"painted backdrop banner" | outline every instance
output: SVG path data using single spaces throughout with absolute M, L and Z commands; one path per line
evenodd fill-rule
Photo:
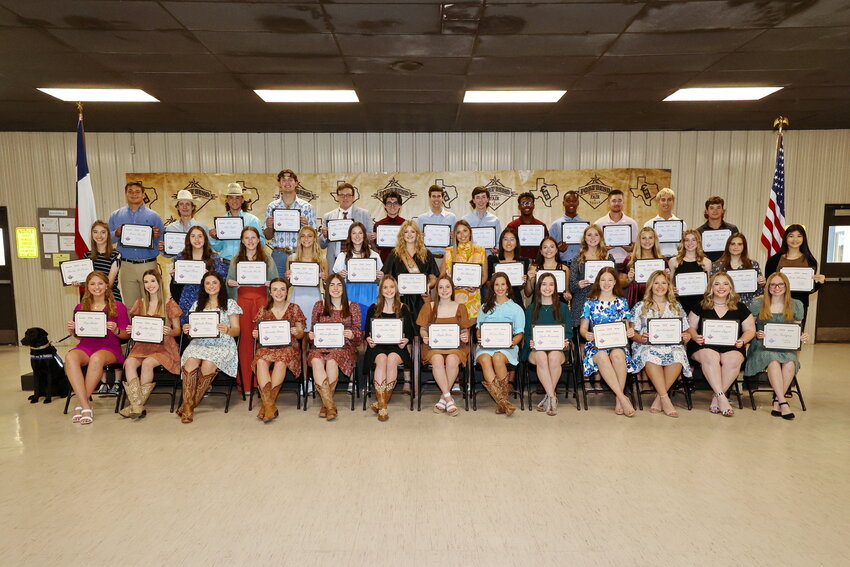
M 386 217 L 380 198 L 385 191 L 396 190 L 402 197 L 401 217 L 412 218 L 429 210 L 427 189 L 434 184 L 446 189 L 445 207 L 460 218 L 472 210 L 470 203 L 472 189 L 477 186 L 489 188 L 491 196 L 490 209 L 505 225 L 518 215 L 517 196 L 528 191 L 536 198 L 535 217 L 549 224 L 563 214 L 563 195 L 573 189 L 580 195 L 579 216 L 593 221 L 607 213 L 607 202 L 611 190 L 619 189 L 625 193 L 625 212 L 641 225 L 656 214 L 655 197 L 660 189 L 671 185 L 671 169 L 617 169 L 459 171 L 371 173 L 365 172 L 325 173 L 298 173 L 297 195 L 314 205 L 318 217 L 336 207 L 335 190 L 340 183 L 349 182 L 355 187 L 355 205 L 368 210 L 375 219 Z M 126 181 L 140 181 L 145 188 L 147 205 L 161 215 L 167 225 L 176 218 L 176 193 L 185 188 L 197 198 L 196 218 L 211 227 L 213 217 L 223 215 L 224 205 L 220 196 L 232 181 L 243 186 L 249 211 L 263 220 L 267 205 L 278 196 L 277 173 L 257 174 L 221 173 L 126 173 Z

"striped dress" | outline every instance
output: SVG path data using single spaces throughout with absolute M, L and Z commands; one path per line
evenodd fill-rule
M 93 266 L 94 270 L 104 273 L 108 277 L 113 264 L 117 262 L 120 270 L 121 257 L 117 249 L 113 249 L 112 255 L 108 258 L 105 257 L 99 253 L 93 260 Z M 122 300 L 118 284 L 120 279 L 116 276 L 115 280 L 112 287 L 112 291 L 116 301 L 121 302 Z M 85 258 L 91 258 L 93 252 L 86 252 L 84 255 Z

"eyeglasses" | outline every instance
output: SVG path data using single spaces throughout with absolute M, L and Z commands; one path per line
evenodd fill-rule
M 786 287 L 784 283 L 771 283 L 773 284 L 769 284 L 769 288 L 772 289 L 781 289 Z
M 339 196 L 337 197 L 352 197 L 355 195 L 352 193 L 342 193 L 337 195 Z
M 385 204 L 385 206 L 389 207 L 390 206 L 400 206 L 400 203 L 396 201 L 387 201 Z

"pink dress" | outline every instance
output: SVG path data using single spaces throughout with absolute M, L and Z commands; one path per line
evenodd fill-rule
M 113 332 L 107 330 L 107 336 L 103 338 L 84 337 L 79 338 L 79 342 L 73 349 L 84 351 L 89 357 L 98 351 L 105 350 L 113 353 L 116 358 L 116 362 L 121 363 L 125 360 L 119 339 Z M 116 322 L 118 330 L 125 329 L 130 323 L 126 307 L 122 302 L 115 302 L 117 312 L 115 317 L 108 317 L 107 322 Z M 82 310 L 82 304 L 77 304 L 73 311 Z

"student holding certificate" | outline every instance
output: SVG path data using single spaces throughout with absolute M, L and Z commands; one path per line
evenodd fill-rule
M 126 330 L 129 320 L 126 308 L 123 303 L 115 301 L 111 291 L 108 277 L 100 271 L 92 271 L 85 280 L 85 291 L 81 303 L 75 306 L 74 311 L 95 311 L 106 312 L 107 320 L 104 337 L 80 337 L 79 342 L 65 357 L 65 368 L 66 374 L 80 405 L 74 408 L 73 423 L 90 424 L 93 420 L 93 413 L 89 399 L 99 383 L 104 372 L 104 365 L 124 362 L 124 356 L 121 350 L 120 339 L 129 338 Z M 70 334 L 77 336 L 75 320 L 67 322 L 67 328 Z M 87 367 L 84 376 L 82 367 Z
M 425 278 L 425 287 L 422 293 L 401 293 L 401 300 L 408 308 L 412 317 L 416 316 L 420 311 L 426 299 L 430 300 L 430 291 L 435 286 L 439 274 L 439 270 L 435 257 L 424 245 L 424 236 L 416 221 L 407 220 L 400 226 L 400 237 L 395 247 L 389 255 L 383 273 L 391 275 L 398 281 L 401 274 L 423 274 Z M 418 334 L 418 325 L 414 324 L 415 330 Z
M 586 261 L 609 261 L 614 263 L 614 258 L 608 251 L 604 239 L 601 228 L 595 225 L 590 225 L 583 231 L 579 252 L 571 261 L 569 266 L 570 272 L 569 286 L 572 297 L 570 304 L 571 312 L 571 320 L 575 326 L 579 323 L 583 313 L 584 305 L 587 300 L 588 294 L 594 282 L 589 280 L 585 277 Z
M 365 340 L 367 344 L 364 362 L 366 370 L 374 367 L 374 388 L 376 401 L 369 406 L 377 415 L 378 421 L 386 421 L 388 417 L 387 407 L 396 386 L 398 365 L 402 363 L 408 368 L 412 368 L 413 364 L 408 348 L 415 334 L 411 311 L 401 300 L 397 282 L 392 275 L 384 274 L 379 285 L 380 293 L 375 303 L 368 308 L 366 319 Z M 382 323 L 374 324 L 382 319 L 401 320 L 400 334 L 390 340 L 398 339 L 398 342 L 389 343 L 382 337 L 377 336 L 376 329 Z M 395 321 L 394 330 L 399 322 Z M 388 329 L 387 333 L 396 332 Z
M 519 239 L 517 234 L 516 229 L 506 227 L 499 239 L 498 253 L 488 256 L 488 273 L 495 273 L 500 270 L 496 267 L 500 264 L 517 264 L 516 270 L 522 272 L 521 285 L 512 285 L 511 292 L 512 298 L 521 308 L 524 304 L 522 293 L 526 282 L 530 280 L 528 275 L 530 260 L 519 255 L 518 244 Z M 511 279 L 514 278 L 508 274 Z
M 445 412 L 450 416 L 457 416 L 459 411 L 451 395 L 451 389 L 457 379 L 460 367 L 466 363 L 469 353 L 469 329 L 473 324 L 469 318 L 466 306 L 456 301 L 455 288 L 450 277 L 443 275 L 437 280 L 435 301 L 424 304 L 417 317 L 416 323 L 420 326 L 420 334 L 422 338 L 421 354 L 423 363 L 431 364 L 434 378 L 443 394 L 433 409 L 435 413 Z M 428 329 L 430 324 L 457 324 L 460 328 L 460 345 L 453 349 L 430 349 Z
M 248 212 L 248 204 L 244 198 L 244 191 L 240 183 L 230 183 L 225 193 L 221 194 L 221 198 L 225 201 L 226 217 L 240 217 L 244 227 L 250 226 L 256 228 L 259 234 L 262 229 L 259 219 L 254 215 Z M 212 239 L 211 246 L 216 252 L 220 254 L 225 264 L 229 264 L 232 259 L 238 252 L 240 245 L 240 240 L 226 238 L 219 239 L 220 236 L 215 228 L 209 230 L 209 234 Z M 261 245 L 265 247 L 266 241 L 265 236 L 261 235 Z
M 536 367 L 538 379 L 546 393 L 544 397 L 537 405 L 537 411 L 545 411 L 549 416 L 557 415 L 557 396 L 556 389 L 562 373 L 562 366 L 565 361 L 565 352 L 570 346 L 569 342 L 573 335 L 573 324 L 567 304 L 558 300 L 555 277 L 551 274 L 544 274 L 538 279 L 532 303 L 525 309 L 525 327 L 523 351 L 523 357 Z M 563 325 L 564 340 L 561 350 L 536 350 L 534 342 L 534 325 Z
M 548 236 L 548 229 L 545 222 L 538 219 L 533 215 L 535 207 L 535 196 L 530 192 L 524 192 L 517 196 L 517 200 L 520 216 L 509 223 L 505 228 L 512 228 L 516 230 L 518 235 L 526 229 L 520 229 L 521 226 L 530 225 L 542 225 L 542 229 L 535 229 L 540 231 L 544 238 Z M 538 255 L 539 245 L 535 243 L 534 244 L 524 245 L 520 240 L 520 255 L 525 258 L 532 260 Z
M 805 228 L 799 224 L 793 224 L 787 227 L 779 252 L 767 260 L 765 273 L 770 274 L 778 272 L 783 268 L 812 268 L 814 273 L 811 291 L 791 291 L 792 298 L 799 300 L 803 305 L 802 329 L 805 329 L 810 295 L 816 292 L 825 281 L 825 276 L 817 273 L 818 269 L 818 262 L 810 251 Z
M 745 376 L 753 376 L 763 371 L 767 372 L 768 379 L 774 391 L 772 415 L 788 420 L 794 419 L 794 415 L 785 399 L 785 395 L 800 366 L 796 350 L 788 349 L 766 349 L 765 344 L 765 323 L 793 324 L 800 325 L 803 319 L 804 310 L 802 302 L 792 298 L 788 278 L 780 272 L 772 274 L 767 280 L 767 293 L 755 299 L 749 306 L 750 312 L 756 317 L 755 322 L 757 330 L 755 338 L 751 343 L 747 355 L 745 370 Z M 801 332 L 800 343 L 808 342 L 809 335 Z
M 307 356 L 307 363 L 311 365 L 315 386 L 322 400 L 322 406 L 318 415 L 332 422 L 337 416 L 337 409 L 333 401 L 334 394 L 340 372 L 354 379 L 353 374 L 357 359 L 356 348 L 362 341 L 361 313 L 358 303 L 348 300 L 344 279 L 341 274 L 332 274 L 328 280 L 324 300 L 316 303 L 313 309 L 312 318 L 313 323 L 342 323 L 344 327 L 344 346 L 340 348 L 321 348 L 312 343 Z M 315 334 L 313 330 L 308 335 L 311 341 L 315 341 Z
M 627 286 L 627 301 L 630 307 L 634 305 L 643 298 L 647 283 L 636 282 L 636 277 L 635 262 L 638 260 L 661 260 L 663 265 L 666 263 L 660 249 L 657 235 L 654 229 L 650 227 L 644 227 L 639 231 L 638 238 L 639 249 L 633 253 L 626 261 L 629 273 L 620 275 L 622 285 Z
M 585 340 L 583 363 L 585 376 L 590 376 L 598 372 L 602 377 L 616 397 L 615 414 L 630 417 L 635 416 L 635 411 L 629 399 L 624 392 L 627 374 L 636 372 L 637 368 L 626 346 L 603 349 L 597 348 L 594 342 L 593 325 L 617 322 L 626 322 L 628 339 L 634 337 L 634 329 L 627 323 L 632 317 L 622 291 L 614 268 L 606 267 L 599 272 L 588 296 L 588 300 L 584 305 L 581 322 L 580 333 Z
M 488 284 L 487 298 L 478 316 L 479 345 L 476 349 L 476 360 L 481 366 L 484 380 L 483 384 L 497 405 L 496 413 L 511 416 L 516 408 L 508 401 L 511 387 L 508 381 L 508 364 L 515 366 L 519 364 L 519 347 L 522 343 L 525 326 L 525 316 L 523 308 L 512 300 L 510 281 L 504 273 L 500 272 L 493 275 Z M 502 347 L 486 348 L 481 345 L 481 325 L 486 323 L 510 323 L 512 332 L 510 347 Z
M 206 265 L 206 271 L 211 271 L 217 273 L 223 278 L 227 275 L 227 269 L 220 256 L 212 250 L 207 233 L 202 227 L 197 226 L 189 229 L 186 235 L 186 243 L 183 251 L 175 256 L 174 261 L 185 260 L 203 261 Z M 177 300 L 182 311 L 181 324 L 184 325 L 188 323 L 188 314 L 193 304 L 197 301 L 200 288 L 200 284 L 186 284 L 178 286 L 182 289 Z M 170 273 L 173 279 L 175 272 L 173 267 Z
M 446 249 L 444 264 L 442 268 L 442 275 L 452 276 L 452 267 L 454 263 L 479 263 L 482 267 L 482 273 L 480 285 L 473 286 L 456 287 L 454 296 L 458 302 L 466 306 L 469 318 L 474 322 L 481 307 L 481 295 L 480 286 L 488 280 L 486 253 L 484 248 L 473 243 L 471 239 L 472 235 L 470 224 L 464 220 L 459 220 L 455 225 L 454 231 L 456 245 Z
M 745 356 L 744 346 L 755 336 L 755 325 L 753 317 L 748 308 L 740 302 L 731 279 L 726 273 L 718 273 L 711 277 L 703 299 L 693 307 L 688 316 L 692 341 L 687 346 L 692 359 L 700 363 L 705 377 L 714 392 L 713 399 L 709 411 L 714 414 L 721 414 L 725 417 L 732 417 L 734 412 L 725 394 L 737 377 Z M 736 324 L 733 337 L 726 337 L 723 326 L 711 324 L 715 321 L 732 322 Z M 713 327 L 708 333 L 705 328 L 706 323 Z
M 644 370 L 656 391 L 656 396 L 650 408 L 650 413 L 661 413 L 674 418 L 679 415 L 668 395 L 669 390 L 681 374 L 690 378 L 692 373 L 684 343 L 690 340 L 689 325 L 686 313 L 673 293 L 673 285 L 667 272 L 661 270 L 652 273 L 648 281 L 643 298 L 632 308 L 632 317 L 635 333 L 632 346 L 632 355 L 638 370 Z M 658 324 L 651 321 L 659 319 L 670 320 L 672 329 L 665 328 L 650 335 L 650 328 Z
M 183 374 L 182 396 L 183 402 L 177 411 L 182 423 L 192 423 L 194 410 L 208 391 L 219 370 L 231 377 L 236 377 L 238 370 L 238 353 L 234 337 L 240 336 L 240 318 L 242 311 L 236 301 L 228 297 L 223 278 L 217 272 L 207 272 L 203 278 L 197 301 L 189 309 L 194 312 L 214 312 L 218 315 L 219 321 L 217 328 L 219 335 L 212 338 L 193 338 L 180 357 Z M 189 323 L 183 325 L 183 334 L 192 334 Z
M 534 290 L 538 271 L 542 270 L 553 271 L 564 271 L 563 282 L 564 286 L 559 295 L 559 299 L 567 303 L 572 299 L 572 295 L 569 289 L 568 283 L 570 280 L 570 269 L 567 264 L 561 263 L 557 242 L 553 237 L 547 236 L 542 241 L 535 261 L 529 267 L 528 277 L 525 286 L 525 296 L 532 297 Z
M 252 368 L 256 374 L 262 406 L 256 417 L 266 422 L 276 419 L 279 414 L 275 404 L 288 369 L 297 379 L 302 373 L 300 340 L 304 335 L 305 316 L 298 305 L 287 301 L 288 283 L 282 278 L 273 278 L 270 283 L 267 304 L 259 310 L 254 320 L 255 324 L 264 321 L 289 321 L 291 333 L 290 345 L 274 346 L 264 346 L 258 342 L 253 357 Z M 252 333 L 253 339 L 260 339 L 258 324 Z
M 113 244 L 109 236 L 109 227 L 107 223 L 99 220 L 92 223 L 90 234 L 90 250 L 84 254 L 83 258 L 91 259 L 94 270 L 102 272 L 107 276 L 115 301 L 122 302 L 121 295 L 118 284 L 118 276 L 121 263 L 121 258 L 120 254 Z M 78 286 L 83 287 L 83 282 L 76 282 Z
M 729 272 L 737 270 L 755 270 L 756 276 L 756 290 L 752 292 L 743 292 L 738 289 L 741 302 L 748 306 L 755 297 L 763 294 L 765 281 L 758 262 L 749 258 L 747 242 L 743 234 L 736 232 L 731 235 L 727 241 L 725 249 L 722 256 L 712 264 L 711 275 L 720 272 Z
M 694 229 L 683 231 L 683 239 L 677 255 L 668 261 L 668 267 L 673 273 L 673 278 L 675 282 L 675 275 L 682 273 L 696 273 L 700 271 L 708 273 L 711 269 L 711 261 L 702 250 L 700 233 Z M 702 295 L 681 295 L 677 294 L 677 299 L 688 314 L 702 299 Z
M 253 355 L 252 335 L 255 328 L 254 320 L 258 312 L 267 301 L 267 283 L 278 276 L 276 264 L 260 243 L 260 231 L 252 226 L 247 226 L 242 229 L 239 251 L 233 258 L 228 269 L 228 297 L 236 300 L 244 316 L 240 326 L 241 332 L 239 344 L 239 390 L 246 393 L 251 392 L 252 388 L 257 386 L 256 379 L 252 377 L 251 363 Z M 262 277 L 262 283 L 240 284 L 237 280 L 239 272 L 239 265 L 243 262 L 258 262 L 266 265 Z
M 740 232 L 736 225 L 729 223 L 725 221 L 725 202 L 723 198 L 719 196 L 713 196 L 705 201 L 704 217 L 707 221 L 696 229 L 707 240 L 719 237 L 728 239 L 728 235 L 735 233 Z M 712 262 L 717 260 L 723 254 L 718 247 L 717 251 L 705 252 L 705 254 Z M 722 231 L 717 235 L 710 235 L 715 231 Z M 706 248 L 712 249 L 712 247 L 706 245 Z
M 367 242 L 366 229 L 362 223 L 356 221 L 350 225 L 347 237 L 343 245 L 342 251 L 336 256 L 331 272 L 340 274 L 345 280 L 347 293 L 349 300 L 355 302 L 359 305 L 361 314 L 364 314 L 373 303 L 378 293 L 377 281 L 383 277 L 383 263 L 378 253 L 370 248 Z M 376 279 L 372 281 L 351 281 L 348 269 L 349 261 L 353 259 L 363 259 L 367 258 L 375 260 Z M 365 329 L 365 320 L 361 320 L 361 329 Z
M 181 334 L 180 318 L 182 311 L 172 297 L 166 300 L 159 269 L 146 271 L 143 277 L 144 293 L 131 308 L 130 315 L 161 318 L 165 319 L 162 331 L 161 343 L 136 341 L 126 359 L 124 365 L 126 383 L 125 388 L 130 405 L 119 411 L 122 417 L 137 419 L 146 416 L 145 404 L 155 386 L 154 381 L 154 370 L 160 365 L 173 374 L 180 374 L 180 357 L 179 348 L 174 338 Z M 127 327 L 127 332 L 134 338 L 131 319 L 131 325 Z
M 285 278 L 292 284 L 292 271 L 291 266 L 293 262 L 318 263 L 319 281 L 315 286 L 292 285 L 289 299 L 293 303 L 299 306 L 305 317 L 305 331 L 309 331 L 312 327 L 312 311 L 315 303 L 322 300 L 322 287 L 328 275 L 328 267 L 325 252 L 319 245 L 318 232 L 314 227 L 308 225 L 301 228 L 298 234 L 297 244 L 294 252 L 287 259 Z
M 676 197 L 675 193 L 672 189 L 665 187 L 658 191 L 655 196 L 655 200 L 657 211 L 657 215 L 646 222 L 643 227 L 655 228 L 654 223 L 657 221 L 681 221 L 681 228 L 683 231 L 687 229 L 687 224 L 673 213 Z M 675 256 L 677 252 L 678 243 L 674 242 L 660 242 L 659 238 L 659 249 L 665 258 Z

